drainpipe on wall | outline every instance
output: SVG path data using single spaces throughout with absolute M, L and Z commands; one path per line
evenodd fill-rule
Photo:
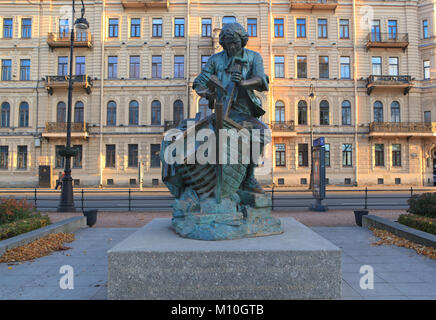
M 271 124 L 272 120 L 273 110 L 274 92 L 274 88 L 273 84 L 274 76 L 272 72 L 273 68 L 273 59 L 272 42 L 273 28 L 272 5 L 272 0 L 269 0 L 269 56 L 269 63 L 270 81 L 270 85 L 269 83 L 271 90 L 269 96 L 269 121 Z M 273 160 L 272 163 L 272 182 L 274 186 L 275 181 L 274 180 L 274 167 L 275 165 Z M 271 147 L 272 152 L 271 156 L 274 161 L 274 148 L 273 139 L 272 138 Z
M 353 19 L 353 76 L 354 95 L 355 113 L 354 135 L 355 157 L 355 173 L 354 171 L 355 179 L 355 185 L 358 186 L 358 167 L 359 161 L 358 155 L 359 157 L 358 150 L 358 133 L 359 113 L 359 109 L 357 91 L 357 85 L 358 71 L 357 66 L 356 37 L 356 7 L 355 0 L 352 1 Z
M 37 66 L 38 64 L 37 70 L 36 93 L 36 105 L 35 134 L 35 138 L 39 138 L 38 132 L 39 112 L 39 93 L 40 71 L 40 62 L 41 40 L 41 28 L 42 6 L 42 1 L 44 0 L 40 0 L 39 3 L 39 8 L 38 27 L 39 25 L 38 32 L 38 44 L 37 53 L 38 51 L 37 58 Z M 42 156 L 42 147 L 40 143 L 39 152 L 39 158 Z M 40 165 L 40 159 L 39 160 L 37 164 L 35 161 L 37 167 L 39 162 Z M 36 156 L 35 159 L 36 161 Z
M 187 28 L 186 33 L 187 31 L 187 38 L 186 36 L 187 42 L 186 65 L 186 74 L 187 78 L 186 85 L 187 105 L 187 117 L 190 118 L 190 0 L 187 0 Z
M 103 185 L 103 159 L 102 155 L 103 149 L 103 134 L 102 130 L 103 122 L 104 87 L 104 61 L 105 39 L 105 0 L 103 0 L 102 3 L 101 26 L 101 62 L 100 69 L 101 67 L 100 78 L 100 115 L 99 138 L 99 179 L 99 186 L 102 187 Z

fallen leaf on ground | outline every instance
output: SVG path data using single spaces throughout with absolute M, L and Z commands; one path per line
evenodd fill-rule
M 381 239 L 371 244 L 375 246 L 384 245 L 395 245 L 399 247 L 402 247 L 414 249 L 417 253 L 428 257 L 431 259 L 436 260 L 436 248 L 426 246 L 418 244 L 406 239 L 397 236 L 385 230 L 376 229 L 374 228 L 370 228 L 374 235 Z
M 42 257 L 50 254 L 55 251 L 67 250 L 71 248 L 63 245 L 67 242 L 68 243 L 74 241 L 75 238 L 73 233 L 58 233 L 56 234 L 50 234 L 25 245 L 11 249 L 5 252 L 3 256 L 0 257 L 0 263 L 6 262 L 10 262 L 27 261 Z

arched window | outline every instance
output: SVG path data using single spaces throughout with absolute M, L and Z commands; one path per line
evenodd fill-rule
M 129 125 L 138 125 L 139 121 L 139 105 L 137 101 L 136 100 L 132 100 L 129 104 Z
M 400 122 L 400 106 L 399 102 L 395 101 L 394 100 L 391 104 L 391 122 Z
M 279 101 L 276 102 L 275 107 L 275 121 L 278 122 L 284 122 L 285 120 L 285 106 L 283 102 L 279 100 Z
M 110 126 L 116 126 L 116 122 L 117 106 L 115 102 L 113 101 L 109 101 L 107 107 L 107 125 Z
M 346 100 L 345 99 L 342 103 L 342 125 L 351 125 L 351 105 L 350 101 Z
M 29 125 L 29 106 L 27 102 L 23 102 L 20 104 L 19 111 L 19 127 L 28 127 Z
M 383 105 L 380 101 L 376 101 L 374 104 L 374 122 L 383 122 Z
M 1 127 L 9 127 L 10 125 L 10 104 L 7 102 L 3 102 L 1 106 Z
M 208 101 L 206 98 L 202 97 L 199 101 L 198 110 L 199 111 L 201 115 L 201 119 L 203 119 L 212 114 L 212 110 L 208 107 Z
M 151 108 L 151 124 L 156 125 L 161 125 L 161 104 L 158 100 L 154 100 L 152 103 Z
M 57 104 L 57 115 L 56 120 L 59 124 L 60 123 L 66 122 L 66 104 L 62 101 Z
M 83 102 L 79 101 L 77 101 L 75 105 L 74 114 L 74 122 L 81 123 L 85 122 L 84 121 L 84 106 Z
M 176 100 L 173 105 L 173 119 L 175 123 L 178 123 L 183 120 L 183 102 L 180 100 Z
M 303 100 L 300 100 L 298 103 L 298 124 L 301 125 L 307 125 L 307 102 Z
M 324 100 L 323 99 L 320 103 L 320 125 L 329 125 L 329 105 L 328 101 Z
M 236 18 L 233 16 L 224 16 L 222 19 L 222 24 L 223 26 L 228 23 L 234 23 L 236 22 Z

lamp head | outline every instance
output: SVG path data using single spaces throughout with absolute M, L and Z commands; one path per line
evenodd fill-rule
M 85 19 L 87 18 L 82 17 L 77 19 L 76 19 L 75 23 L 74 23 L 77 28 L 83 30 L 85 30 L 89 28 L 89 24 L 87 20 Z

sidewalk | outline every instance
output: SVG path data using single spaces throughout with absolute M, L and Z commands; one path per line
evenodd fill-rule
M 325 212 L 315 212 L 306 210 L 302 211 L 274 211 L 272 216 L 279 217 L 293 217 L 298 221 L 308 226 L 327 226 L 331 227 L 348 226 L 356 226 L 353 210 L 332 210 Z M 130 212 L 126 211 L 118 212 L 98 212 L 96 228 L 138 228 L 143 226 L 155 218 L 172 218 L 172 212 Z M 376 215 L 393 221 L 397 219 L 400 214 L 406 213 L 406 210 L 393 209 L 391 210 L 369 210 L 369 214 Z M 74 216 L 81 216 L 82 212 L 70 213 L 48 212 L 42 212 L 49 216 L 52 222 L 56 222 Z

